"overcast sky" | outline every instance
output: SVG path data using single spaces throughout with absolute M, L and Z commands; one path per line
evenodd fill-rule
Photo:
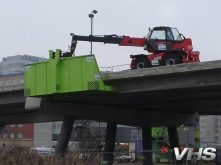
M 220 50 L 221 46 L 221 0 L 215 0 L 135 0 L 64 0 L 11 0 L 9 1 L 2 1 L 0 5 L 0 18 L 1 24 L 0 29 L 0 58 L 20 54 L 25 54 L 48 57 L 48 50 L 59 48 L 66 52 L 71 41 L 70 33 L 74 33 L 80 35 L 90 35 L 90 19 L 87 15 L 95 8 L 98 12 L 94 18 L 94 35 L 100 35 L 108 34 L 127 35 L 134 37 L 142 37 L 147 35 L 149 27 L 162 26 L 167 26 L 176 27 L 183 35 L 192 39 L 194 50 L 200 51 L 200 61 L 221 60 L 221 54 Z M 100 43 L 93 43 L 93 52 L 96 56 L 98 63 L 100 67 L 124 64 L 130 64 L 129 54 L 146 53 L 142 47 L 121 47 L 117 45 L 104 44 Z M 90 42 L 79 42 L 76 51 L 76 55 L 84 55 L 90 53 Z

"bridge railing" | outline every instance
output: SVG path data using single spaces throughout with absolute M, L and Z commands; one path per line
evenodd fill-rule
M 99 67 L 100 71 L 107 72 L 105 71 L 113 72 L 125 70 L 129 70 L 130 68 L 130 64 L 123 64 L 119 65 L 107 66 Z

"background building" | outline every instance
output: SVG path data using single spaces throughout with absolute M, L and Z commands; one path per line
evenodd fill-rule
M 34 128 L 34 124 L 32 123 L 28 124 L 22 124 L 8 125 L 4 127 L 1 129 L 0 140 L 0 145 L 4 145 L 3 144 L 8 146 L 19 145 L 28 147 L 32 147 L 33 146 Z
M 204 115 L 200 117 L 200 136 L 201 142 L 202 144 L 207 143 L 221 143 L 221 116 L 217 115 Z
M 24 67 L 27 63 L 28 64 L 36 62 L 44 61 L 47 59 L 45 58 L 37 57 L 29 55 L 14 55 L 16 56 L 11 56 L 3 58 L 2 62 L 0 62 L 0 75 L 6 75 L 13 74 L 24 73 Z

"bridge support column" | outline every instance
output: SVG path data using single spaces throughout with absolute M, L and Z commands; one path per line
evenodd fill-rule
M 113 164 L 113 160 L 114 158 L 113 153 L 115 149 L 116 134 L 117 128 L 117 123 L 113 122 L 108 122 L 107 125 L 106 134 L 105 143 L 104 152 L 103 163 L 107 165 L 111 165 Z
M 144 156 L 143 165 L 151 165 L 153 164 L 152 153 L 153 152 L 147 152 L 147 150 L 152 150 L 152 131 L 151 126 L 144 126 L 146 127 L 142 127 L 142 143 L 144 152 L 143 155 Z
M 174 149 L 174 147 L 179 147 L 179 142 L 178 138 L 177 127 L 175 126 L 167 126 L 169 138 L 170 145 L 170 149 Z M 180 161 L 176 161 L 175 158 L 175 154 L 173 153 L 172 157 L 173 159 L 176 163 L 176 165 L 180 165 L 183 163 Z
M 75 120 L 73 116 L 69 116 L 67 115 L 63 117 L 65 118 L 64 119 L 60 133 L 59 139 L 56 147 L 56 151 L 54 152 L 59 153 L 65 153 L 70 139 L 71 133 L 73 129 L 74 120 Z
M 171 149 L 174 149 L 174 147 L 179 147 L 179 142 L 178 138 L 177 127 L 175 126 L 167 126 L 169 138 L 170 146 Z

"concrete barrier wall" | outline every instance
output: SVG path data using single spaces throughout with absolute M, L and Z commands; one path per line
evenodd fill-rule
M 23 89 L 24 85 L 24 75 L 22 74 L 15 74 L 11 75 L 8 75 L 0 76 L 0 92 L 7 91 L 16 90 Z

